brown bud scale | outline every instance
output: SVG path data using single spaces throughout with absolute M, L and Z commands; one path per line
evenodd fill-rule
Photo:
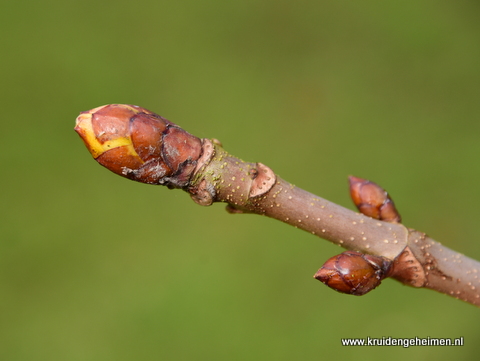
M 404 250 L 394 261 L 391 272 L 391 277 L 405 284 L 409 285 L 413 287 L 423 287 L 426 282 L 426 275 L 422 265 L 419 261 L 413 254 L 410 248 L 406 247 Z

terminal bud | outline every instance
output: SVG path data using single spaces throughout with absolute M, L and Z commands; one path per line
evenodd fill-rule
M 75 129 L 96 161 L 106 168 L 119 175 L 142 183 L 167 185 L 172 188 L 182 188 L 187 186 L 202 151 L 202 141 L 166 119 L 144 108 L 135 105 L 111 104 L 83 112 L 77 117 Z

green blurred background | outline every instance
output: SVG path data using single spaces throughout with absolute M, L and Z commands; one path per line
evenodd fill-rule
M 476 1 L 343 2 L 306 0 L 294 1 L 73 1 L 5 2 L 1 14 L 1 99 L 2 105 L 0 251 L 0 360 L 305 360 L 375 358 L 394 360 L 478 359 L 479 309 L 433 291 L 411 289 L 391 280 L 364 297 L 340 295 L 311 278 L 324 261 L 342 249 L 277 221 L 252 215 L 229 215 L 221 204 L 206 208 L 194 204 L 184 192 L 135 183 L 114 175 L 95 163 L 72 128 L 78 112 L 109 103 L 132 103 L 153 110 L 200 137 L 220 138 L 227 150 L 245 160 L 265 163 L 286 179 L 325 198 L 351 208 L 346 179 L 350 174 L 376 181 L 392 194 L 407 226 L 420 229 L 453 249 L 480 260 L 479 222 L 480 144 L 480 4 Z M 465 337 L 465 347 L 341 347 L 341 337 Z

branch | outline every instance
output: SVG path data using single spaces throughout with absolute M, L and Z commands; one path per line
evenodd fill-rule
M 260 163 L 245 162 L 229 154 L 217 140 L 200 139 L 188 133 L 173 123 L 141 107 L 115 104 L 96 108 L 82 113 L 77 119 L 75 129 L 95 159 L 101 164 L 121 176 L 145 183 L 162 185 L 187 191 L 196 203 L 207 206 L 215 202 L 226 202 L 229 213 L 254 213 L 277 219 L 337 244 L 347 249 L 358 251 L 362 254 L 382 257 L 386 266 L 381 277 L 374 272 L 377 278 L 392 277 L 407 285 L 432 289 L 470 303 L 480 307 L 480 263 L 443 246 L 423 233 L 406 227 L 393 218 L 387 222 L 354 212 L 301 189 L 280 178 L 268 167 Z

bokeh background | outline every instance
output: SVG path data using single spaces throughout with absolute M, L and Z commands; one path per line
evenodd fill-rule
M 480 144 L 480 4 L 475 1 L 364 1 L 360 2 L 259 0 L 233 1 L 70 1 L 49 0 L 5 2 L 0 13 L 2 133 L 1 138 L 0 283 L 0 360 L 301 360 L 381 358 L 392 360 L 470 360 L 478 358 L 479 310 L 473 306 L 429 290 L 414 290 L 391 280 L 364 297 L 343 296 L 327 288 L 311 277 L 327 258 L 342 251 L 336 246 L 277 221 L 252 215 L 229 215 L 220 204 L 206 208 L 196 205 L 181 191 L 135 183 L 114 175 L 95 163 L 72 128 L 78 112 L 109 103 L 132 103 L 151 109 L 196 135 L 220 139 L 228 151 L 248 161 L 262 161 L 286 179 L 307 190 L 352 209 L 347 190 L 348 174 L 375 180 L 392 194 L 407 226 L 420 229 L 450 247 L 479 260 Z M 464 337 L 465 347 L 341 347 L 341 337 Z

